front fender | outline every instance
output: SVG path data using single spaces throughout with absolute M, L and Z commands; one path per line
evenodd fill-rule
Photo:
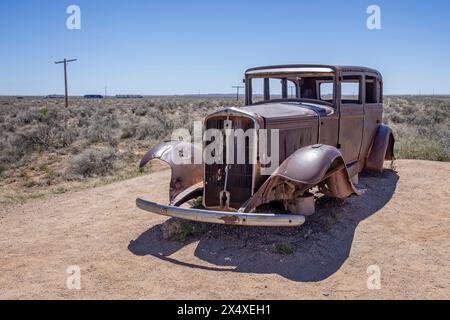
M 262 204 L 281 200 L 285 202 L 294 201 L 296 197 L 302 196 L 305 192 L 315 186 L 320 186 L 322 192 L 337 198 L 344 199 L 353 194 L 361 194 L 353 185 L 350 179 L 343 157 L 339 150 L 334 147 L 326 145 L 314 145 L 299 149 L 283 162 L 277 169 L 263 184 L 259 189 L 239 210 L 241 212 L 249 212 Z
M 139 167 L 141 168 L 154 159 L 158 159 L 168 164 L 171 169 L 171 175 L 169 197 L 171 204 L 174 200 L 178 205 L 181 200 L 176 197 L 188 189 L 192 187 L 194 188 L 192 197 L 198 193 L 198 186 L 203 180 L 203 163 L 196 164 L 194 160 L 194 155 L 200 155 L 198 162 L 201 162 L 201 148 L 193 144 L 182 141 L 164 141 L 154 146 L 145 154 L 140 163 Z M 183 200 L 185 201 L 190 200 L 189 195 L 183 194 Z

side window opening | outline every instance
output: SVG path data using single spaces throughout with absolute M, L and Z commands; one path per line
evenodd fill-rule
M 321 81 L 318 85 L 319 89 L 319 94 L 320 100 L 326 101 L 331 103 L 333 100 L 333 91 L 334 83 L 332 82 L 325 82 Z
M 254 103 L 259 102 L 264 100 L 264 79 L 262 78 L 253 78 L 252 80 L 251 78 L 252 98 L 252 103 Z
M 287 83 L 287 97 L 290 99 L 294 99 L 298 98 L 298 89 L 296 83 L 292 80 L 288 80 Z
M 271 78 L 269 78 L 269 90 L 270 94 L 269 97 L 271 100 L 276 99 L 281 99 L 282 95 L 282 83 L 281 79 Z
M 367 76 L 365 82 L 366 88 L 365 93 L 366 91 L 365 103 L 378 103 L 379 101 L 379 93 L 377 89 L 377 79 L 374 77 Z
M 300 83 L 300 96 L 301 98 L 312 99 L 317 99 L 316 81 L 317 80 L 313 78 L 309 78 L 305 77 L 306 78 L 301 78 Z
M 343 79 L 341 83 L 341 102 L 344 104 L 359 104 L 361 103 L 361 99 L 360 97 L 361 93 L 360 82 L 360 77 L 349 76 L 347 77 L 343 77 Z

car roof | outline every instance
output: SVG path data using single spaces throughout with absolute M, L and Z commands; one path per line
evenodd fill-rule
M 272 72 L 276 71 L 279 69 L 286 69 L 290 72 L 294 72 L 295 69 L 305 69 L 310 72 L 361 72 L 374 73 L 381 77 L 381 73 L 374 69 L 366 67 L 358 66 L 334 65 L 307 64 L 306 64 L 289 64 L 285 65 L 281 65 L 263 66 L 247 69 L 245 73 L 246 75 L 257 74 L 258 71 L 265 72 L 266 70 Z

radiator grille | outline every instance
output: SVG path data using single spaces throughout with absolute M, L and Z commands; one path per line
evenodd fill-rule
M 243 152 L 239 150 L 236 136 L 234 139 L 234 159 L 233 164 L 229 164 L 228 171 L 227 190 L 230 195 L 229 204 L 230 208 L 239 209 L 244 202 L 249 199 L 252 193 L 252 185 L 253 165 L 250 160 L 250 139 L 245 138 L 245 164 L 237 164 L 238 151 Z M 222 190 L 223 192 L 225 185 L 225 169 L 227 165 L 226 161 L 227 147 L 224 143 L 222 157 L 223 155 L 222 164 L 205 164 L 205 197 L 204 202 L 207 207 L 224 207 L 223 200 L 219 198 Z M 251 118 L 231 116 L 229 118 L 232 122 L 232 129 L 241 129 L 245 131 L 255 126 Z M 226 116 L 219 116 L 208 119 L 206 123 L 206 129 L 216 129 L 223 130 L 224 126 L 224 121 L 227 120 Z M 213 142 L 206 142 L 206 146 Z

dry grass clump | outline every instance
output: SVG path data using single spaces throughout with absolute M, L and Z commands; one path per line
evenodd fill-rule
M 194 237 L 203 234 L 207 231 L 206 224 L 202 223 L 178 219 L 168 219 L 162 226 L 162 230 L 164 239 L 171 240 L 175 240 L 180 242 L 184 242 L 189 237 Z
M 273 252 L 279 254 L 285 255 L 289 255 L 294 253 L 294 250 L 291 244 L 287 242 L 278 242 L 274 244 L 273 245 Z
M 76 179 L 95 176 L 102 176 L 113 173 L 116 166 L 117 155 L 113 148 L 99 149 L 88 148 L 81 153 L 72 157 L 69 162 L 65 175 L 68 180 Z

